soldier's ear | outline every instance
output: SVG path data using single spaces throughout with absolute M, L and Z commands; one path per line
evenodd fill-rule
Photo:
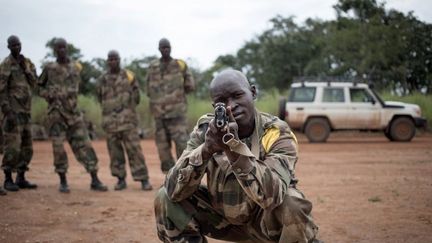
M 257 90 L 255 85 L 251 85 L 250 89 L 252 94 L 253 100 L 256 100 L 257 96 Z

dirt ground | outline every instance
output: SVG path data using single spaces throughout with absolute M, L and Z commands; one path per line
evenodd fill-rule
M 314 204 L 313 216 L 320 227 L 319 238 L 327 242 L 432 242 L 432 135 L 420 134 L 411 143 L 390 143 L 382 134 L 354 133 L 332 134 L 327 144 L 309 144 L 303 136 L 299 136 L 300 144 L 300 159 L 297 165 L 297 176 L 300 180 L 299 187 Z M 157 242 L 153 209 L 153 198 L 156 191 L 144 192 L 140 190 L 140 185 L 128 177 L 128 189 L 120 192 L 112 190 L 116 180 L 110 174 L 108 164 L 109 159 L 104 140 L 93 142 L 100 160 L 100 179 L 110 187 L 110 191 L 105 193 L 89 191 L 90 177 L 73 157 L 67 145 L 70 160 L 69 177 L 71 194 L 62 194 L 58 192 L 58 176 L 53 172 L 51 144 L 47 141 L 34 143 L 34 155 L 28 178 L 39 185 L 38 190 L 30 191 L 9 192 L 7 196 L 0 197 L 0 242 L 144 242 L 148 243 Z M 164 177 L 159 168 L 159 161 L 153 140 L 143 140 L 142 145 L 150 172 L 151 182 L 156 189 L 161 185 Z M 2 173 L 0 180 L 5 179 Z M 222 242 L 213 240 L 209 242 Z

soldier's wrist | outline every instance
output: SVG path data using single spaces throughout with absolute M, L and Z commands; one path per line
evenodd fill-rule
M 212 157 L 213 153 L 211 152 L 207 146 L 203 146 L 201 152 L 201 156 L 203 161 L 207 161 L 208 160 Z

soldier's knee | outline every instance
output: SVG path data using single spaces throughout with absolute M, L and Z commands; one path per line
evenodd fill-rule
M 166 203 L 167 200 L 171 200 L 169 198 L 166 190 L 165 187 L 162 186 L 158 191 L 155 197 L 154 203 L 156 204 L 154 205 L 158 204 L 162 204 Z
M 161 187 L 158 191 L 155 197 L 154 202 L 154 208 L 156 216 L 161 215 L 166 215 L 166 212 L 167 204 L 170 200 L 169 198 L 166 190 L 165 187 Z
M 284 205 L 284 216 L 283 220 L 284 224 L 286 224 L 295 223 L 292 221 L 299 220 L 305 222 L 307 222 L 310 214 L 312 210 L 312 203 L 303 197 L 305 196 L 295 189 L 290 188 L 288 195 L 285 197 L 283 205 Z

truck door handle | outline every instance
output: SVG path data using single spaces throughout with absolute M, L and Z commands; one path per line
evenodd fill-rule
M 304 108 L 302 107 L 297 107 L 296 110 L 304 110 Z

